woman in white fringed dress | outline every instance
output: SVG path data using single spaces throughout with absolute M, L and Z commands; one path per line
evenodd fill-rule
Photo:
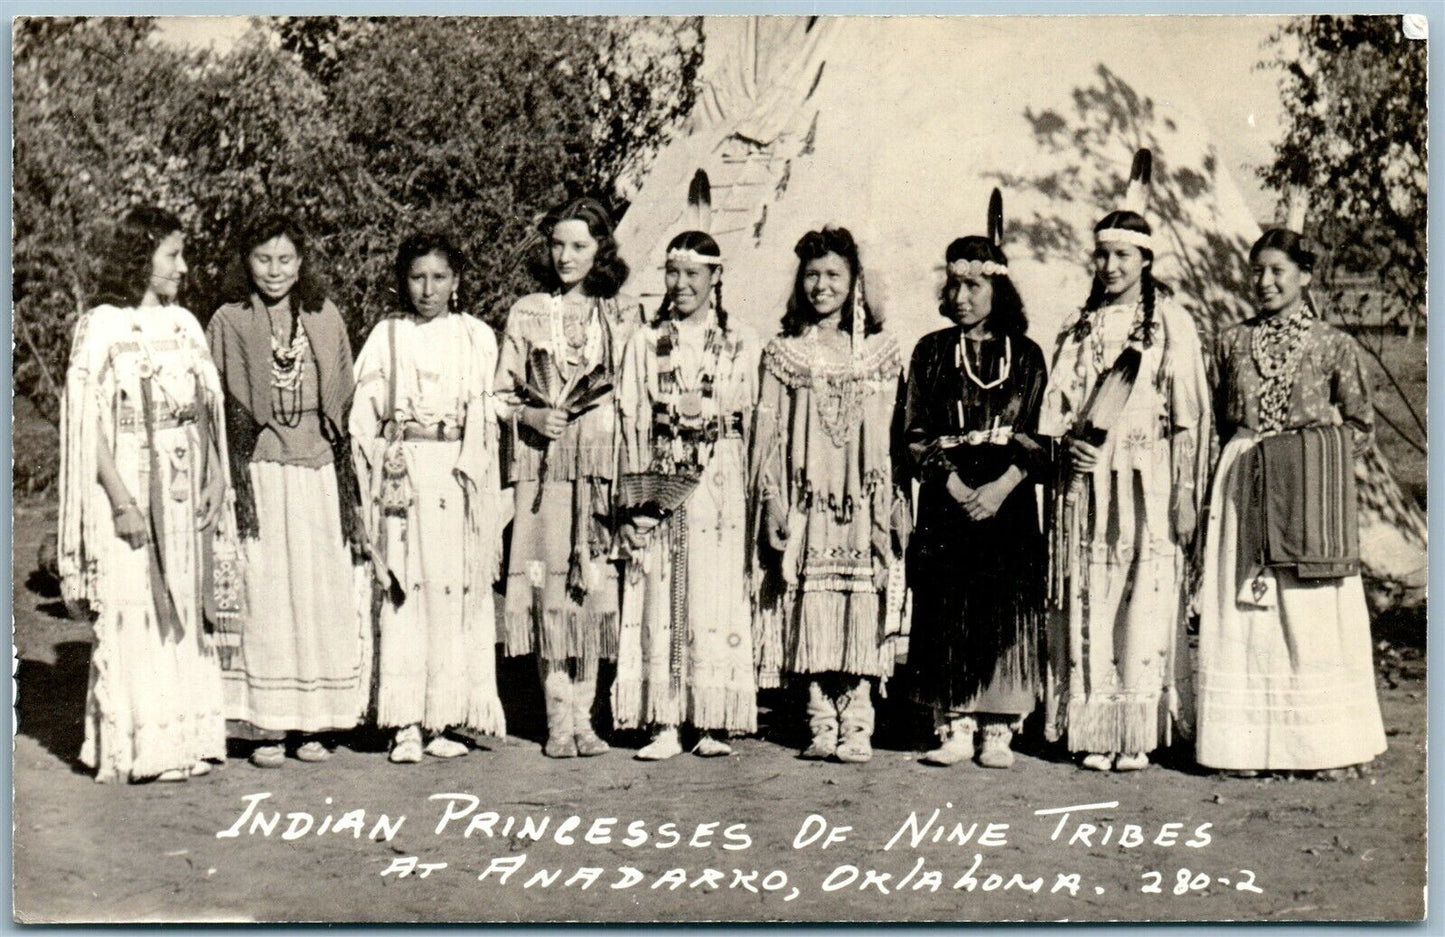
M 396 286 L 409 312 L 377 323 L 358 357 L 350 429 L 380 597 L 379 644 L 377 659 L 377 725 L 396 730 L 389 758 L 398 763 L 418 762 L 424 753 L 445 759 L 467 754 L 470 734 L 505 735 L 505 720 L 495 681 L 496 628 L 493 589 L 500 561 L 503 516 L 498 457 L 498 425 L 491 391 L 498 351 L 492 330 L 482 321 L 457 310 L 465 260 L 446 237 L 419 233 L 401 243 L 395 265 Z
M 179 220 L 156 208 L 137 208 L 123 217 L 102 261 L 101 303 L 77 321 L 61 412 L 61 455 L 58 559 L 66 604 L 95 615 L 90 681 L 85 710 L 82 762 L 96 771 L 96 781 L 181 781 L 204 774 L 226 755 L 226 736 L 215 628 L 239 610 L 240 585 L 228 488 L 221 389 L 202 331 L 193 316 L 174 302 L 186 268 Z

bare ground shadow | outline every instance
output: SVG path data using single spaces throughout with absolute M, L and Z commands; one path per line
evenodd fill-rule
M 70 641 L 55 646 L 55 664 L 29 659 L 20 659 L 16 673 L 16 733 L 35 739 L 49 752 L 68 764 L 78 773 L 89 773 L 78 759 L 84 735 L 84 713 L 89 679 L 91 648 L 90 642 Z
M 30 572 L 25 581 L 25 588 L 34 595 L 48 599 L 58 599 L 60 595 L 60 585 L 58 579 L 46 569 L 38 568 Z

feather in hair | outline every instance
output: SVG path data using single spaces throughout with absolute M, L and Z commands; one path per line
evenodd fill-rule
M 1303 234 L 1308 207 L 1308 196 L 1306 188 L 1302 185 L 1289 185 L 1286 190 L 1286 215 L 1285 228 L 1298 234 Z
M 1147 148 L 1139 150 L 1135 153 L 1131 167 L 1130 177 L 1122 208 L 1143 215 L 1147 207 L 1152 176 L 1152 152 Z
M 712 216 L 710 182 L 705 170 L 699 168 L 695 173 L 689 186 L 688 195 L 688 210 L 687 214 L 688 224 L 691 229 L 705 233 L 709 232 Z
M 1003 201 L 1001 192 L 998 188 L 994 188 L 991 194 L 988 207 L 987 226 L 989 240 L 996 247 L 1001 247 L 1003 239 L 1003 228 L 1004 224 L 1003 209 Z

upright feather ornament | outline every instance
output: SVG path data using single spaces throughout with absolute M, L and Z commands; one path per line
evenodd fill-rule
M 1003 240 L 1003 231 L 1004 223 L 1002 194 L 998 188 L 994 188 L 991 194 L 988 207 L 987 224 L 988 237 L 993 246 L 1001 248 Z
M 712 219 L 711 188 L 709 179 L 705 171 L 699 167 L 695 173 L 688 188 L 686 217 L 688 226 L 691 230 L 709 233 Z
M 1286 188 L 1286 215 L 1285 228 L 1303 236 L 1308 207 L 1308 197 L 1306 188 L 1302 185 L 1292 184 Z
M 1149 192 L 1152 180 L 1152 152 L 1147 148 L 1136 151 L 1131 165 L 1130 178 L 1121 208 L 1143 215 L 1147 207 Z

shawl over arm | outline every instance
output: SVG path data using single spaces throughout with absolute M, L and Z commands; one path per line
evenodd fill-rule
M 785 421 L 791 411 L 791 399 L 788 388 L 767 362 L 776 341 L 764 348 L 760 360 L 757 404 L 754 415 L 749 463 L 749 490 L 751 498 L 752 540 L 755 592 L 758 609 L 772 614 L 785 591 L 787 583 L 795 578 L 795 571 L 782 569 L 783 552 L 771 546 L 769 523 L 787 525 L 792 501 L 790 468 L 788 463 Z M 766 647 L 765 636 L 755 627 L 755 647 Z M 757 622 L 770 621 L 760 614 Z
M 259 535 L 259 522 L 249 468 L 262 426 L 270 420 L 269 363 L 263 356 L 269 352 L 270 329 L 266 325 L 264 352 L 258 350 L 259 341 L 247 334 L 251 310 L 240 304 L 227 304 L 216 310 L 205 330 L 212 359 L 223 380 L 223 395 L 229 450 L 228 468 L 236 494 L 238 527 L 242 537 L 252 540 Z M 264 414 L 258 414 L 258 408 L 264 408 Z
M 61 453 L 58 555 L 63 597 L 69 607 L 101 613 L 105 600 L 99 567 L 106 542 L 115 536 L 111 507 L 98 478 L 98 454 L 102 446 L 113 452 L 116 441 L 115 409 L 110 389 L 113 346 L 120 339 L 120 309 L 103 305 L 83 315 L 76 325 L 64 396 L 61 401 Z M 235 549 L 234 493 L 225 473 L 228 454 L 220 381 L 203 333 L 190 313 L 178 307 L 157 307 L 152 314 L 166 317 L 187 355 L 194 382 L 205 485 L 215 484 L 222 503 L 216 525 L 206 532 L 206 549 L 212 556 L 231 558 Z M 241 614 L 236 566 L 230 565 L 202 588 L 206 614 L 213 622 L 230 621 Z
M 647 364 L 651 337 L 647 328 L 640 328 L 630 338 L 624 351 L 616 389 L 619 424 L 621 471 L 627 474 L 645 472 L 649 469 L 652 411 L 651 391 Z
M 1172 487 L 1171 504 L 1171 525 L 1177 544 L 1188 545 L 1193 537 L 1199 513 L 1204 504 L 1212 465 L 1213 424 L 1209 378 L 1198 333 L 1189 314 L 1177 305 L 1161 303 L 1159 307 L 1164 328 L 1166 346 L 1164 369 L 1169 383 L 1167 401 L 1169 407 Z
M 490 588 L 500 575 L 502 532 L 504 526 L 499 451 L 499 427 L 493 402 L 493 384 L 498 354 L 496 339 L 490 327 L 478 320 L 467 319 L 468 359 L 471 363 L 466 379 L 463 404 L 465 410 L 462 446 L 454 471 L 467 496 L 466 572 L 468 585 L 473 588 Z
M 395 380 L 391 348 L 398 319 L 392 318 L 379 321 L 366 340 L 354 366 L 355 391 L 349 413 L 347 428 L 351 443 L 351 454 L 362 499 L 361 512 L 374 572 L 379 582 L 391 589 L 405 580 L 404 565 L 399 557 L 388 557 L 381 505 L 382 466 L 388 442 L 381 435 L 381 426 L 395 416 L 386 412 L 391 380 Z
M 108 321 L 114 309 L 102 306 L 82 314 L 75 326 L 64 394 L 60 402 L 61 455 L 58 557 L 63 599 L 73 610 L 100 610 L 98 559 L 101 538 L 114 536 L 113 520 L 98 478 L 97 446 L 114 447 L 113 411 L 102 390 L 101 378 L 109 356 Z

